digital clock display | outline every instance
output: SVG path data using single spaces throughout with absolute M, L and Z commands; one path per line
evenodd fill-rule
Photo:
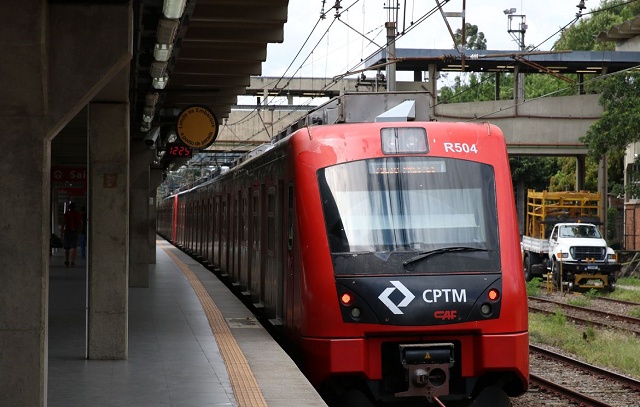
M 192 149 L 189 147 L 179 143 L 168 143 L 166 146 L 166 154 L 173 157 L 184 157 L 188 158 L 192 157 Z

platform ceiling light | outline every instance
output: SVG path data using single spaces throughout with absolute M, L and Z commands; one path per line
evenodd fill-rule
M 163 14 L 164 14 L 166 18 L 175 19 L 179 19 L 184 11 L 186 3 L 186 0 L 164 0 L 163 10 Z
M 152 86 L 156 89 L 164 89 L 166 86 L 168 82 L 168 75 L 165 74 L 163 77 L 154 77 L 152 81 Z
M 148 106 L 143 109 L 143 114 L 142 118 L 143 122 L 151 123 L 153 121 L 154 113 L 155 108 L 151 107 Z
M 171 44 L 164 44 L 156 43 L 154 49 L 154 59 L 157 61 L 163 62 L 167 62 L 171 56 L 172 51 L 173 49 L 173 45 Z

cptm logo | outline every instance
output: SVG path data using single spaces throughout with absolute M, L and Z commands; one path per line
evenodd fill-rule
M 383 304 L 389 308 L 394 314 L 399 315 L 403 314 L 399 307 L 404 307 L 408 306 L 415 297 L 400 281 L 389 281 L 395 287 L 388 287 L 380 294 L 379 298 Z M 396 288 L 404 295 L 404 299 L 397 305 L 388 298 L 396 289 Z

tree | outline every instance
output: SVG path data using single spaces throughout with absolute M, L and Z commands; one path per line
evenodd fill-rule
M 629 144 L 640 141 L 640 73 L 633 71 L 629 71 L 619 74 L 615 74 L 603 80 L 602 91 L 599 101 L 605 110 L 600 119 L 591 126 L 587 133 L 581 140 L 589 146 L 591 156 L 598 159 L 609 152 L 617 152 L 624 151 Z
M 610 42 L 599 42 L 595 39 L 600 32 L 608 30 L 612 27 L 632 18 L 640 13 L 640 5 L 638 2 L 630 3 L 626 0 L 603 0 L 597 9 L 591 12 L 586 18 L 582 18 L 578 23 L 571 26 L 563 32 L 559 40 L 554 44 L 553 49 L 558 50 L 583 50 L 587 51 L 596 50 L 615 50 L 615 44 Z
M 465 25 L 465 41 L 466 49 L 481 50 L 487 50 L 487 42 L 484 33 L 480 32 L 477 25 L 473 25 L 467 22 Z M 454 35 L 455 40 L 459 45 L 462 44 L 462 29 L 457 29 Z
M 523 182 L 528 189 L 541 190 L 548 189 L 550 180 L 560 169 L 558 162 L 554 157 L 535 157 L 512 157 L 509 159 L 512 176 L 514 183 Z

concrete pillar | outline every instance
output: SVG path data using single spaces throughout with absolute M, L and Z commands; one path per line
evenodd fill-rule
M 156 241 L 155 243 L 157 229 L 156 228 L 156 218 L 157 214 L 156 207 L 157 202 L 156 197 L 156 193 L 157 189 L 163 181 L 163 171 L 159 168 L 152 168 L 150 171 L 149 205 L 148 239 L 149 247 L 149 264 L 156 264 Z
M 428 78 L 429 76 L 428 89 L 432 100 L 431 102 L 430 113 L 430 117 L 434 118 L 436 114 L 435 107 L 438 102 L 437 97 L 437 82 L 439 75 L 437 69 L 437 64 L 429 64 L 428 69 Z
M 129 105 L 125 103 L 90 103 L 89 108 L 89 206 L 92 216 L 92 226 L 89 230 L 90 247 L 88 293 L 88 354 L 90 359 L 126 359 L 128 350 L 127 334 L 128 316 L 129 218 Z
M 42 118 L 25 117 L 0 117 L 0 150 L 7 152 L 0 161 L 0 187 L 2 191 L 0 202 L 0 289 L 0 406 L 41 406 L 46 404 L 47 362 L 47 339 L 48 275 L 49 259 L 48 248 L 50 232 L 49 219 L 49 142 L 43 141 L 45 132 Z
M 396 46 L 395 41 L 396 27 L 395 22 L 386 22 L 385 26 L 387 30 L 387 63 L 392 59 L 395 61 L 393 63 L 389 63 L 386 67 L 387 81 L 387 91 L 392 92 L 396 90 L 396 67 L 395 63 L 396 53 Z
M 131 162 L 130 219 L 130 234 L 129 273 L 129 287 L 148 287 L 149 243 L 149 207 L 150 173 L 149 164 L 152 160 L 155 150 L 151 150 L 142 140 L 131 140 Z
M 48 248 L 50 232 L 49 224 L 50 144 L 46 136 L 47 88 L 47 65 L 43 56 L 47 54 L 48 45 L 45 39 L 49 28 L 47 24 L 48 11 L 45 1 L 27 0 L 23 2 L 0 2 L 0 18 L 4 35 L 0 36 L 0 53 L 5 59 L 0 65 L 0 148 L 4 153 L 0 162 L 0 188 L 2 192 L 0 205 L 0 406 L 41 406 L 47 403 L 47 339 L 48 275 L 49 259 Z

